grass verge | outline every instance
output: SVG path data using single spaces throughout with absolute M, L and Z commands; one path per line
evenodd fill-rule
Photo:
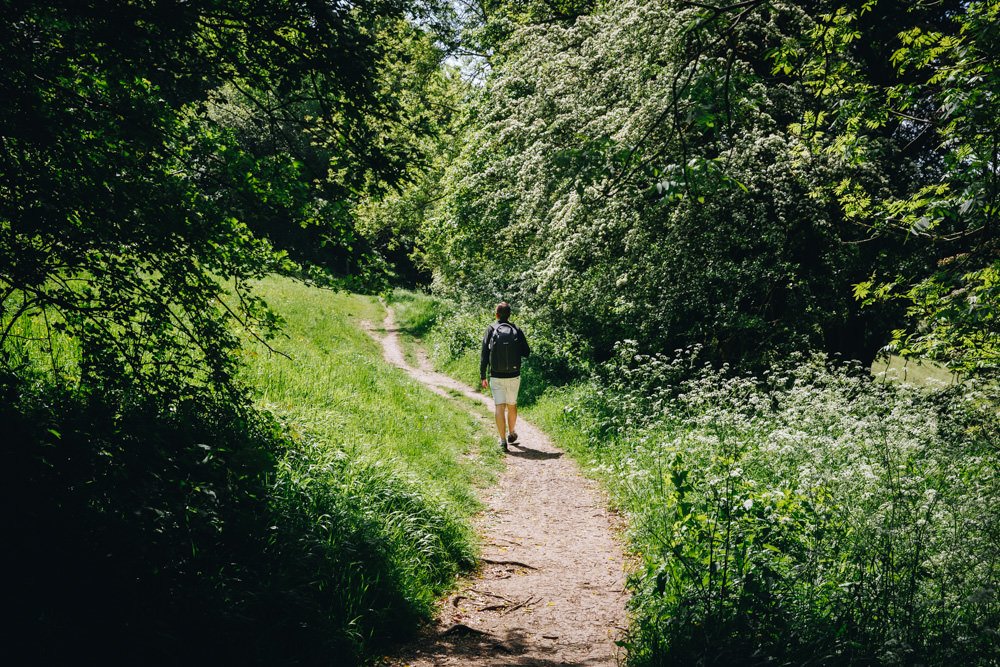
M 487 443 L 477 421 L 451 403 L 431 393 L 382 360 L 380 346 L 360 328 L 362 321 L 379 329 L 386 314 L 382 305 L 373 298 L 319 289 L 276 276 L 259 284 L 261 294 L 284 320 L 284 338 L 276 341 L 273 347 L 291 358 L 272 353 L 258 345 L 247 347 L 247 382 L 252 386 L 259 404 L 281 416 L 297 431 L 364 460 L 388 463 L 417 482 L 424 492 L 467 516 L 479 508 L 474 487 L 491 483 L 500 458 Z
M 375 299 L 310 287 L 284 278 L 269 278 L 258 286 L 262 296 L 283 319 L 285 337 L 274 344 L 277 355 L 260 346 L 247 348 L 247 381 L 254 389 L 258 404 L 280 416 L 294 431 L 300 445 L 285 455 L 276 487 L 275 501 L 295 534 L 304 535 L 317 564 L 317 578 L 327 590 L 342 592 L 337 615 L 343 619 L 360 655 L 372 655 L 386 640 L 406 637 L 419 620 L 430 618 L 434 599 L 451 585 L 456 574 L 474 564 L 475 538 L 467 519 L 480 508 L 474 489 L 491 482 L 500 460 L 479 422 L 453 402 L 437 397 L 382 360 L 380 346 L 362 330 L 362 322 L 378 328 L 386 312 Z M 319 525 L 311 524 L 312 517 L 329 517 Z

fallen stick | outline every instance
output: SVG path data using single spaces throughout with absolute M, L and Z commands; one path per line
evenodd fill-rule
M 509 565 L 526 568 L 527 569 L 536 570 L 539 568 L 519 561 L 509 560 L 497 560 L 485 558 L 481 558 L 481 562 L 496 565 Z
M 495 637 L 493 633 L 487 631 L 476 629 L 462 623 L 457 623 L 440 633 L 441 638 L 448 635 L 465 636 L 475 635 L 483 637 L 493 645 L 495 649 L 503 652 L 509 654 L 513 653 L 513 649 Z
M 504 616 L 530 603 L 536 596 L 532 595 L 512 607 L 509 607 L 499 615 Z M 538 597 L 539 601 L 542 598 Z
M 491 632 L 477 629 L 461 623 L 457 623 L 440 633 L 441 636 L 445 636 L 454 634 L 469 635 L 493 636 Z

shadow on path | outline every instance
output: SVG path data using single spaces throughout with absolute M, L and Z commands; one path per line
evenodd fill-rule
M 548 646 L 541 646 L 528 628 L 510 628 L 500 636 L 476 631 L 468 632 L 466 626 L 458 626 L 458 632 L 449 631 L 439 635 L 437 642 L 438 653 L 444 652 L 453 660 L 457 660 L 461 664 L 468 664 L 522 667 L 552 667 L 572 665 L 582 667 L 601 665 L 606 664 L 606 660 L 601 657 L 586 657 L 567 662 L 565 658 L 560 656 L 560 647 L 554 643 Z
M 515 443 L 510 446 L 508 456 L 532 460 L 548 460 L 557 459 L 563 456 L 563 452 L 559 452 L 543 451 L 527 447 L 519 443 Z

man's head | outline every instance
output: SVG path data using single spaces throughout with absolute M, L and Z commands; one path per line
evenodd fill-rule
M 511 310 L 509 303 L 503 301 L 496 305 L 496 318 L 501 322 L 505 322 L 509 321 Z

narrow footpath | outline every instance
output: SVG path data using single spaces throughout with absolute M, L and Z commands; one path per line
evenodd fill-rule
M 622 547 L 615 537 L 612 517 L 596 484 L 582 476 L 576 464 L 553 446 L 541 431 L 521 418 L 517 422 L 518 443 L 510 447 L 506 469 L 496 486 L 484 491 L 485 510 L 477 517 L 476 526 L 483 544 L 482 567 L 441 603 L 435 627 L 430 627 L 411 645 L 389 660 L 391 665 L 419 667 L 442 666 L 494 666 L 617 665 L 621 651 L 615 644 L 625 627 L 625 596 Z M 407 363 L 402 351 L 391 309 L 381 330 L 370 331 L 382 344 L 385 358 L 440 395 L 452 397 L 455 391 L 487 405 L 492 426 L 493 400 L 432 369 L 424 355 L 416 368 Z

